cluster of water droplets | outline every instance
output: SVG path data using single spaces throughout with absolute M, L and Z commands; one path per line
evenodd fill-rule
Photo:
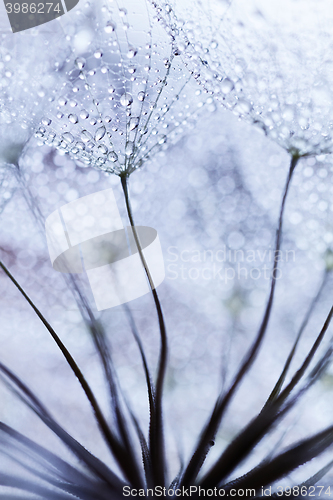
M 323 256 L 329 251 L 333 252 L 333 225 L 332 221 L 333 205 L 332 201 L 333 189 L 333 164 L 331 155 L 320 155 L 316 157 L 304 158 L 295 172 L 294 187 L 290 199 L 287 219 L 291 228 L 297 247 L 300 251 L 307 251 L 314 259 L 318 253 Z
M 58 75 L 55 71 L 55 62 L 58 58 L 58 45 L 54 42 L 58 39 L 57 32 L 33 32 L 29 32 L 16 35 L 5 33 L 1 34 L 0 56 L 0 165 L 17 163 L 20 151 L 32 134 L 42 115 L 46 102 L 53 99 L 54 88 L 56 88 Z M 61 51 L 64 55 L 67 46 L 63 46 Z
M 332 113 L 333 109 L 333 96 L 332 89 L 333 69 L 331 56 L 332 48 L 333 12 L 329 3 L 325 0 L 320 12 L 314 0 L 307 0 L 300 6 L 299 2 L 270 3 L 263 0 L 208 0 L 204 2 L 198 0 L 178 2 L 171 0 L 153 0 L 157 15 L 171 37 L 190 72 L 208 93 L 217 97 L 225 107 L 241 118 L 253 123 L 292 154 L 305 155 L 328 153 L 333 149 L 332 133 L 333 127 Z
M 25 146 L 33 135 L 36 127 L 42 116 L 45 105 L 52 100 L 59 76 L 55 70 L 55 63 L 59 60 L 59 53 L 66 54 L 66 44 L 62 43 L 61 50 L 59 43 L 60 35 L 58 30 L 59 26 L 55 25 L 53 30 L 32 30 L 14 35 L 10 32 L 3 31 L 0 37 L 0 171 L 0 212 L 11 197 L 17 184 L 16 172 L 23 159 Z
M 41 144 L 46 144 L 67 153 L 81 166 L 90 166 L 118 174 L 125 172 L 129 173 L 138 168 L 155 154 L 174 142 L 190 127 L 194 125 L 203 105 L 207 103 L 207 96 L 201 102 L 197 86 L 190 83 L 190 78 L 181 60 L 174 55 L 169 37 L 149 17 L 155 12 L 143 1 L 136 2 L 126 1 L 126 8 L 115 2 L 87 4 L 80 10 L 76 37 L 90 29 L 94 34 L 83 49 L 75 50 L 75 41 L 73 37 L 73 53 L 67 60 L 63 71 L 65 78 L 59 94 L 47 111 L 35 133 Z M 212 108 L 212 102 L 208 98 L 208 103 Z

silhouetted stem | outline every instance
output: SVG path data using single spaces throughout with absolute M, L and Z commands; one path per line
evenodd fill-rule
M 272 309 L 276 284 L 279 259 L 279 253 L 281 245 L 282 237 L 283 216 L 287 197 L 293 173 L 299 158 L 292 156 L 289 171 L 283 194 L 280 210 L 276 239 L 273 270 L 269 296 L 262 321 L 258 332 L 254 342 L 246 354 L 231 386 L 226 394 L 220 394 L 217 400 L 209 421 L 203 430 L 199 442 L 195 451 L 184 474 L 181 484 L 185 486 L 190 486 L 195 481 L 196 477 L 204 462 L 209 451 L 211 444 L 215 437 L 225 411 L 241 381 L 249 370 L 256 358 L 265 335 Z M 206 477 L 209 481 L 210 474 L 215 474 L 214 466 L 212 470 Z
M 325 286 L 330 272 L 326 270 L 321 284 L 319 289 L 316 295 L 312 301 L 307 311 L 299 330 L 295 341 L 289 354 L 281 374 L 265 404 L 265 406 L 273 401 L 277 398 L 280 393 L 282 387 L 287 375 L 289 368 L 294 357 L 295 352 L 301 337 L 306 327 L 317 304 Z
M 132 484 L 136 484 L 138 487 L 142 487 L 142 481 L 138 474 L 138 472 L 128 467 L 128 457 L 122 445 L 109 427 L 101 409 L 90 386 L 72 356 L 56 333 L 52 327 L 30 298 L 16 280 L 3 263 L 0 260 L 0 267 L 16 287 L 35 312 L 46 328 L 58 346 L 64 357 L 77 378 L 89 401 L 93 410 L 100 429 L 111 451 L 116 458 L 125 476 Z
M 128 176 L 125 174 L 121 176 L 121 182 L 125 198 L 127 212 L 142 264 L 145 270 L 153 297 L 158 318 L 161 340 L 161 344 L 156 385 L 155 402 L 154 411 L 151 416 L 150 429 L 150 448 L 152 467 L 156 485 L 161 486 L 165 485 L 166 462 L 165 461 L 164 442 L 162 412 L 162 406 L 163 388 L 167 364 L 168 348 L 166 330 L 162 309 L 146 260 L 144 256 L 135 225 L 129 197 L 128 186 Z

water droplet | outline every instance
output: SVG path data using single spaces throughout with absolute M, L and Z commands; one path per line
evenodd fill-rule
M 300 117 L 298 121 L 299 125 L 300 125 L 301 129 L 306 130 L 309 128 L 309 122 L 308 118 L 302 117 Z
M 104 119 L 105 123 L 110 123 L 112 120 L 113 119 L 109 116 L 105 116 Z
M 212 40 L 210 44 L 210 48 L 212 49 L 216 49 L 218 46 L 218 42 L 216 40 Z
M 111 84 L 108 89 L 108 92 L 111 94 L 115 92 L 115 89 Z
M 234 83 L 228 78 L 226 78 L 222 81 L 221 86 L 221 91 L 225 94 L 227 94 L 232 91 L 234 87 Z
M 79 92 L 79 88 L 80 87 L 74 86 L 72 90 L 74 93 L 75 93 Z
M 163 135 L 159 136 L 158 140 L 158 144 L 162 145 L 163 144 L 165 143 L 167 139 L 166 136 L 167 135 Z
M 247 101 L 244 99 L 239 99 L 235 107 L 235 109 L 238 113 L 242 114 L 246 114 L 250 112 L 251 110 L 251 104 Z
M 284 110 L 283 111 L 282 115 L 283 119 L 289 122 L 293 120 L 294 118 L 294 110 L 292 106 L 286 106 Z
M 58 100 L 58 104 L 61 106 L 65 106 L 67 104 L 67 100 L 63 97 L 60 97 Z
M 130 119 L 129 126 L 129 130 L 131 131 L 135 130 L 138 126 L 139 122 L 139 118 L 137 117 L 133 117 Z
M 46 126 L 49 126 L 52 122 L 52 120 L 48 118 L 43 118 L 42 120 L 42 124 Z
M 89 117 L 89 113 L 85 110 L 81 110 L 80 114 L 80 118 L 83 119 L 87 119 Z
M 133 103 L 133 99 L 132 95 L 128 93 L 124 93 L 121 97 L 120 100 L 121 105 L 125 107 L 129 106 Z
M 112 162 L 116 162 L 118 159 L 118 155 L 113 151 L 109 153 L 108 156 L 108 160 Z
M 138 93 L 138 97 L 137 95 L 139 101 L 142 102 L 144 101 L 145 97 L 145 93 L 146 92 L 142 91 Z
M 83 130 L 81 133 L 81 138 L 84 143 L 88 143 L 89 140 L 90 142 L 93 138 L 91 134 L 86 130 Z
M 69 144 L 73 143 L 74 142 L 74 138 L 72 134 L 68 132 L 65 132 L 62 136 L 61 138 L 66 142 Z
M 109 70 L 110 69 L 106 66 L 102 66 L 104 67 L 101 67 L 101 73 L 106 74 Z
M 132 66 L 130 66 L 128 67 L 128 71 L 130 74 L 134 74 L 136 71 L 136 67 Z
M 69 105 L 72 107 L 76 107 L 77 105 L 76 101 L 72 100 L 69 102 Z
M 103 54 L 102 50 L 98 49 L 94 52 L 94 56 L 96 59 L 100 59 L 101 58 Z
M 75 59 L 75 65 L 78 69 L 82 70 L 84 67 L 86 63 L 85 59 L 81 57 L 79 57 Z
M 64 113 L 58 112 L 56 116 L 57 116 L 58 119 L 62 119 L 64 115 L 62 114 Z
M 137 52 L 137 49 L 136 49 L 132 47 L 128 49 L 127 56 L 130 60 L 131 59 L 136 56 Z
M 68 117 L 69 121 L 74 124 L 78 123 L 78 118 L 76 114 L 70 114 Z
M 83 143 L 79 141 L 76 143 L 76 147 L 81 150 L 84 150 L 85 147 Z
M 90 123 L 92 126 L 96 125 L 97 121 L 95 118 L 91 118 Z
M 98 150 L 100 154 L 107 154 L 108 150 L 108 148 L 103 144 L 102 144 L 98 146 Z
M 132 155 L 134 146 L 134 144 L 132 141 L 128 141 L 125 148 L 125 152 L 126 156 L 128 156 Z
M 119 11 L 119 16 L 121 17 L 125 17 L 127 14 L 127 10 L 124 8 L 120 8 Z
M 109 21 L 106 24 L 104 29 L 106 33 L 111 33 L 115 31 L 116 27 L 116 26 L 113 22 Z
M 95 137 L 95 141 L 97 141 L 101 140 L 104 136 L 106 132 L 106 128 L 103 126 L 101 127 L 96 130 Z
M 172 10 L 171 6 L 168 4 L 167 5 L 166 3 L 165 8 L 166 13 L 170 13 Z

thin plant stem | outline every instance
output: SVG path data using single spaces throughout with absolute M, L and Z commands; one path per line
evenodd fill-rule
M 65 358 L 68 364 L 76 376 L 90 403 L 95 415 L 99 427 L 112 453 L 117 459 L 126 478 L 138 486 L 142 486 L 142 480 L 138 473 L 138 471 L 128 468 L 128 458 L 122 444 L 118 440 L 111 430 L 96 399 L 94 394 L 91 388 L 73 357 L 49 323 L 33 302 L 3 263 L 0 260 L 0 267 L 16 287 L 34 311 L 46 328 L 58 346 Z
M 160 332 L 161 344 L 158 366 L 155 397 L 155 411 L 151 414 L 150 429 L 150 434 L 149 438 L 150 444 L 151 462 L 156 486 L 165 486 L 166 465 L 164 443 L 162 408 L 163 389 L 167 365 L 168 353 L 168 347 L 166 329 L 163 313 L 159 298 L 150 272 L 145 258 L 142 249 L 136 229 L 129 197 L 128 186 L 128 175 L 124 174 L 121 177 L 121 182 L 124 194 L 128 217 L 132 228 L 135 241 L 140 257 L 141 261 L 146 273 L 153 298 L 158 318 Z
M 113 365 L 110 352 L 105 342 L 103 329 L 96 319 L 86 299 L 80 290 L 73 276 L 69 275 L 63 275 L 65 281 L 67 285 L 72 291 L 80 312 L 92 336 L 94 344 L 101 361 L 110 391 L 112 406 L 112 410 L 115 414 L 117 427 L 121 437 L 122 444 L 126 449 L 128 462 L 131 462 L 131 467 L 138 479 L 141 475 L 134 455 L 132 443 L 129 440 L 129 436 L 125 421 L 121 414 L 119 403 L 119 398 L 113 370 Z M 18 164 L 15 168 L 16 176 L 22 188 L 24 198 L 36 221 L 40 230 L 44 230 L 44 218 L 39 206 L 26 183 Z
M 278 258 L 282 240 L 283 217 L 288 193 L 293 174 L 299 158 L 296 156 L 292 156 L 281 204 L 278 225 L 276 235 L 276 239 L 272 277 L 269 296 L 261 324 L 254 342 L 246 354 L 230 388 L 225 394 L 220 394 L 217 400 L 210 418 L 203 430 L 198 444 L 190 461 L 185 471 L 181 484 L 185 487 L 191 485 L 197 476 L 204 462 L 214 440 L 222 419 L 223 415 L 238 387 L 240 383 L 253 364 L 257 356 L 266 332 L 272 309 L 276 285 L 277 275 L 279 262 Z
M 273 389 L 270 395 L 265 404 L 265 406 L 270 403 L 277 398 L 281 391 L 281 389 L 285 380 L 296 351 L 298 345 L 302 335 L 304 331 L 321 296 L 327 282 L 330 270 L 326 270 L 321 284 L 318 291 L 316 295 L 312 301 L 306 313 L 298 332 L 297 336 L 290 352 L 284 366 L 280 376 Z

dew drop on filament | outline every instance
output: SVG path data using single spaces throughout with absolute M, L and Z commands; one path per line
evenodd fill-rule
M 233 90 L 234 86 L 234 84 L 229 78 L 225 78 L 222 82 L 221 85 L 221 89 L 224 94 L 228 94 L 229 93 Z
M 108 160 L 114 163 L 115 162 L 118 160 L 118 155 L 113 151 L 111 152 L 110 152 L 108 156 Z
M 81 133 L 81 138 L 83 142 L 87 143 L 93 139 L 91 134 L 86 130 L 83 130 Z
M 135 130 L 138 126 L 139 122 L 139 118 L 137 117 L 133 117 L 130 119 L 129 126 L 129 130 L 131 131 Z
M 138 97 L 137 95 L 139 101 L 142 102 L 144 101 L 145 97 L 145 93 L 146 92 L 142 91 L 138 93 Z
M 95 134 L 95 141 L 99 141 L 100 140 L 104 137 L 106 132 L 106 129 L 103 125 L 102 127 L 98 128 Z
M 114 23 L 110 21 L 108 21 L 105 26 L 104 29 L 105 32 L 107 33 L 111 33 L 115 31 L 116 27 Z
M 67 143 L 69 144 L 74 142 L 74 138 L 72 134 L 68 132 L 67 132 L 62 135 L 62 139 Z
M 132 47 L 132 48 L 129 49 L 127 53 L 127 57 L 130 59 L 131 59 L 136 56 L 137 52 L 137 50 L 136 49 Z
M 80 114 L 80 118 L 83 119 L 87 119 L 89 117 L 89 113 L 85 110 L 81 110 Z
M 100 59 L 101 58 L 103 54 L 102 50 L 98 49 L 94 52 L 94 56 L 96 59 Z
M 120 100 L 120 104 L 125 107 L 126 107 L 130 106 L 133 102 L 133 98 L 131 94 L 127 93 L 125 93 L 121 96 Z
M 86 63 L 85 59 L 81 57 L 79 57 L 75 59 L 75 65 L 78 69 L 82 70 L 84 67 Z
M 134 146 L 134 143 L 131 141 L 130 141 L 126 144 L 125 151 L 126 156 L 128 156 L 132 155 Z
M 78 123 L 78 119 L 77 115 L 73 114 L 70 114 L 68 117 L 69 121 L 74 124 Z

